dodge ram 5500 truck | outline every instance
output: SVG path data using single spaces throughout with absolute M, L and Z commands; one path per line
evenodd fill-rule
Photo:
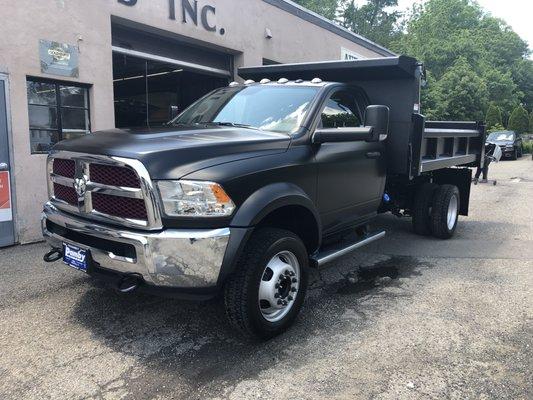
M 43 207 L 42 230 L 52 249 L 44 258 L 49 262 L 62 259 L 67 265 L 106 280 L 123 293 L 138 289 L 157 294 L 186 298 L 207 299 L 222 293 L 230 324 L 248 336 L 267 339 L 285 330 L 295 320 L 305 298 L 310 268 L 321 268 L 342 255 L 385 236 L 383 232 L 372 232 L 366 227 L 378 213 L 387 212 L 412 217 L 414 232 L 444 239 L 453 236 L 459 215 L 468 215 L 471 180 L 471 169 L 484 161 L 485 132 L 482 124 L 467 122 L 428 122 L 420 112 L 420 83 L 423 76 L 423 66 L 412 58 L 403 56 L 390 58 L 241 68 L 238 74 L 247 81 L 215 90 L 185 110 L 164 128 L 99 132 L 57 144 L 47 160 L 50 201 Z

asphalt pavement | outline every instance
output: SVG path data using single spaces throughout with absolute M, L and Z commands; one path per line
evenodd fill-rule
M 388 230 L 388 237 L 335 263 L 331 268 L 316 275 L 300 318 L 290 332 L 261 345 L 240 340 L 227 325 L 219 302 L 197 304 L 135 294 L 121 296 L 60 263 L 43 264 L 44 243 L 0 249 L 0 399 L 277 399 L 465 399 L 533 399 L 533 173 L 533 161 L 527 157 L 520 160 L 502 162 L 491 167 L 491 177 L 498 180 L 497 186 L 483 184 L 473 187 L 470 217 L 462 217 L 456 236 L 448 242 L 412 235 L 409 221 L 382 215 L 375 224 Z

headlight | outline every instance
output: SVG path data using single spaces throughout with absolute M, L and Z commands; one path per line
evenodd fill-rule
M 514 147 L 515 146 L 511 144 L 507 144 L 506 147 L 508 149 L 513 149 Z
M 230 216 L 235 209 L 235 205 L 231 199 L 219 184 L 211 182 L 179 180 L 181 181 L 158 181 L 157 183 L 166 216 L 190 217 L 221 217 Z

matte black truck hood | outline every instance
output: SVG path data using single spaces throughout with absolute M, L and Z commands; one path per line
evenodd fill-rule
M 209 126 L 199 127 L 171 127 L 154 130 L 144 129 L 113 130 L 101 131 L 75 139 L 61 142 L 53 148 L 57 150 L 122 157 L 140 160 L 145 166 L 153 179 L 178 179 L 197 170 L 233 161 L 262 156 L 286 151 L 290 142 L 289 134 L 268 132 L 252 129 L 236 127 Z

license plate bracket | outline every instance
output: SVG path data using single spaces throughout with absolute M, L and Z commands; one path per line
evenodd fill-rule
M 89 251 L 80 247 L 66 243 L 63 243 L 63 262 L 69 266 L 80 271 L 88 273 L 89 259 Z

